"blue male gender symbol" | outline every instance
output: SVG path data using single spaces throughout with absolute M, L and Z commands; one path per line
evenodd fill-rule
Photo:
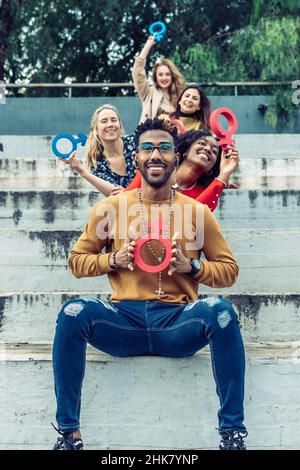
M 77 150 L 77 146 L 80 144 L 83 146 L 85 146 L 88 137 L 80 132 L 77 133 L 78 138 L 73 137 L 71 134 L 67 133 L 61 133 L 56 136 L 52 141 L 52 150 L 53 152 L 57 157 L 65 159 L 69 157 L 73 152 Z M 62 153 L 57 149 L 57 145 L 60 139 L 65 139 L 70 141 L 72 145 L 72 149 L 71 151 L 66 153 Z

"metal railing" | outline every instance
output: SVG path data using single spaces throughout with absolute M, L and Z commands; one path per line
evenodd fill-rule
M 107 83 L 73 83 L 69 84 L 65 83 L 3 83 L 6 89 L 13 88 L 68 88 L 68 97 L 71 98 L 72 96 L 72 89 L 75 88 L 132 88 L 134 87 L 133 83 Z M 234 95 L 238 97 L 238 87 L 259 87 L 280 86 L 284 86 L 291 85 L 294 81 L 284 81 L 262 82 L 256 81 L 258 82 L 213 82 L 199 83 L 197 84 L 204 88 L 213 87 L 234 87 Z M 186 84 L 191 86 L 191 82 Z

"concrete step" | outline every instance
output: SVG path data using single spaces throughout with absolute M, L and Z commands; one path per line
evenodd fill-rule
M 55 160 L 56 158 L 52 151 L 52 141 L 55 136 L 53 135 L 3 135 L 1 138 L 1 142 L 3 147 L 2 158 L 34 158 L 43 158 L 47 159 L 50 157 Z M 59 142 L 59 150 L 63 153 L 71 151 L 72 147 L 70 142 L 64 139 Z M 78 155 L 83 156 L 84 154 L 84 149 L 80 144 L 78 147 Z
M 54 228 L 59 230 L 72 229 L 82 230 L 89 217 L 90 208 L 104 196 L 98 192 L 90 191 L 71 190 L 63 191 L 17 191 L 0 191 L 0 218 L 1 228 L 20 228 L 25 229 Z
M 106 276 L 97 278 L 81 279 L 75 279 L 67 270 L 67 258 L 70 250 L 78 238 L 80 233 L 76 231 L 42 231 L 8 230 L 2 229 L 0 233 L 0 254 L 1 258 L 0 275 L 2 280 L 1 291 L 39 291 L 43 290 L 47 292 L 58 291 L 108 291 L 108 281 Z M 300 228 L 280 229 L 236 229 L 224 230 L 224 234 L 234 252 L 240 267 L 240 274 L 237 282 L 233 287 L 224 289 L 225 292 L 252 293 L 262 293 L 275 292 L 279 293 L 298 292 L 299 288 L 300 268 L 300 257 L 299 248 L 296 242 L 300 233 Z
M 0 187 L 6 190 L 13 189 L 78 189 L 76 190 L 93 188 L 90 184 L 63 163 L 59 161 L 54 157 L 46 158 L 41 157 L 33 158 L 7 158 L 0 156 Z M 241 189 L 292 189 L 300 187 L 300 157 L 280 156 L 269 156 L 252 158 L 241 155 L 240 164 L 231 179 L 231 181 L 236 183 Z
M 0 342 L 34 342 L 38 340 L 46 343 L 52 341 L 57 315 L 63 305 L 68 299 L 81 297 L 88 298 L 109 299 L 110 291 L 102 294 L 95 292 L 68 293 L 64 292 L 33 292 L 19 293 L 9 292 L 0 294 Z M 279 342 L 300 340 L 299 329 L 294 327 L 300 323 L 300 294 L 261 294 L 237 294 L 223 295 L 222 290 L 216 290 L 215 296 L 221 296 L 226 298 L 231 302 L 239 315 L 243 336 L 247 342 Z M 205 286 L 201 286 L 201 292 L 205 291 Z
M 89 184 L 62 163 L 57 160 L 52 153 L 51 142 L 54 136 L 0 136 L 3 147 L 0 160 L 0 182 L 3 189 L 17 188 L 24 189 L 28 188 L 51 189 L 55 188 L 68 189 L 89 189 Z M 300 178 L 300 144 L 297 134 L 237 134 L 236 140 L 241 156 L 240 166 L 236 171 L 232 181 L 237 183 L 241 188 L 258 189 L 288 189 L 299 188 Z M 79 146 L 78 156 L 84 158 L 85 150 Z M 61 146 L 67 149 L 68 145 Z
M 62 230 L 67 229 L 82 230 L 89 217 L 90 208 L 104 196 L 98 192 L 73 190 L 65 191 L 26 191 L 0 191 L 0 218 L 1 228 L 14 228 L 31 229 L 47 228 Z
M 78 189 L 86 187 L 88 190 L 92 186 L 82 178 L 67 165 L 59 161 L 54 157 L 44 158 L 40 157 L 36 158 L 29 157 L 25 158 L 4 158 L 3 155 L 0 159 L 0 176 L 1 188 L 8 188 L 6 189 L 16 188 L 31 189 L 36 188 L 57 189 L 61 187 L 63 189 Z
M 104 354 L 92 348 L 88 348 L 86 374 L 83 388 L 81 428 L 84 440 L 90 448 L 101 449 L 216 449 L 218 444 L 217 428 L 217 411 L 219 407 L 211 370 L 211 363 L 208 348 L 204 349 L 191 358 L 175 359 L 155 357 L 116 358 Z M 0 427 L 5 430 L 0 437 L 0 449 L 51 449 L 57 437 L 50 424 L 55 418 L 55 403 L 51 359 L 51 344 L 9 344 L 1 343 L 0 348 L 0 368 L 3 385 L 0 389 Z M 298 415 L 294 412 L 300 408 L 300 360 L 290 353 L 296 345 L 292 343 L 266 343 L 258 345 L 246 344 L 247 357 L 245 407 L 245 423 L 249 432 L 247 440 L 248 449 L 298 449 L 300 445 Z
M 237 134 L 235 137 L 237 147 L 242 157 L 253 158 L 265 158 L 300 157 L 300 145 L 299 134 L 276 134 Z M 3 146 L 2 158 L 45 158 L 54 157 L 51 147 L 51 142 L 55 135 L 1 135 L 1 142 Z M 69 149 L 69 141 L 60 141 L 60 148 L 63 152 Z M 78 154 L 83 155 L 86 150 L 80 146 L 78 148 Z
M 92 191 L 71 190 L 61 191 L 20 191 L 16 190 L 6 191 L 1 190 L 0 195 L 0 223 L 2 229 L 14 229 L 37 230 L 50 228 L 52 230 L 81 230 L 88 219 L 90 207 L 103 198 L 100 193 Z M 218 207 L 214 213 L 224 229 L 241 228 L 276 228 L 300 226 L 300 190 L 248 190 L 228 190 L 223 192 Z

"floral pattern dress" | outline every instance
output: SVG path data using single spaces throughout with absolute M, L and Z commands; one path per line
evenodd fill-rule
M 92 174 L 101 178 L 115 185 L 119 185 L 124 187 L 124 188 L 128 186 L 133 179 L 135 175 L 137 170 L 135 160 L 133 156 L 136 150 L 134 135 L 129 135 L 122 138 L 124 145 L 124 154 L 126 170 L 126 175 L 120 175 L 112 171 L 108 161 L 107 160 L 104 155 L 97 160 L 97 166 L 95 169 L 92 165 L 91 172 Z

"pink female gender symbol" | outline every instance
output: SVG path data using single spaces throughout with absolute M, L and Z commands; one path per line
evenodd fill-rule
M 238 127 L 238 122 L 233 112 L 230 108 L 225 107 L 221 107 L 213 111 L 210 117 L 210 123 L 211 129 L 217 136 L 222 139 L 218 142 L 218 145 L 224 148 L 230 146 L 235 143 L 233 139 L 232 140 L 232 135 L 235 134 Z M 228 122 L 228 130 L 223 129 L 219 123 L 219 119 L 220 115 L 224 116 Z
M 175 119 L 175 118 L 171 120 L 171 124 L 173 124 L 177 127 L 179 135 L 180 134 L 186 132 L 186 130 L 184 125 L 179 119 Z
M 146 272 L 152 273 L 156 273 L 164 270 L 170 263 L 172 256 L 172 246 L 170 240 L 162 237 L 162 231 L 168 229 L 167 225 L 162 223 L 162 219 L 160 217 L 159 220 L 154 221 L 150 226 L 151 230 L 150 234 L 143 235 L 136 243 L 134 250 L 134 259 L 138 267 L 142 270 Z M 156 240 L 160 242 L 164 245 L 166 251 L 165 254 L 165 259 L 158 265 L 153 266 L 148 264 L 144 262 L 141 256 L 141 250 L 145 243 L 146 243 L 152 240 Z

